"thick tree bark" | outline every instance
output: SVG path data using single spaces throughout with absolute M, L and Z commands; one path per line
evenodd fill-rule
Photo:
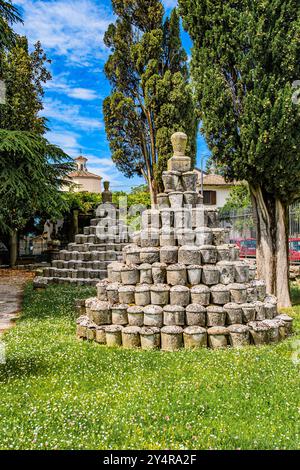
M 10 265 L 11 267 L 15 267 L 17 260 L 18 250 L 17 231 L 15 230 L 11 232 L 10 237 L 9 245 Z
M 281 201 L 265 191 L 260 187 L 254 187 L 250 186 L 250 189 L 256 223 L 257 243 L 257 247 L 256 254 L 258 277 L 264 279 L 266 283 L 268 293 L 276 295 L 279 307 L 287 307 L 291 306 L 289 283 L 289 263 L 288 256 L 289 252 L 288 245 L 288 206 Z

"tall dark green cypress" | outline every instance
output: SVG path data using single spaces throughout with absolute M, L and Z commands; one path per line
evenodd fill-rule
M 257 256 L 258 274 L 266 280 L 268 291 L 277 295 L 280 306 L 290 306 L 288 275 L 288 205 L 300 197 L 300 118 L 298 98 L 293 83 L 300 78 L 300 12 L 298 0 L 241 0 L 237 2 L 232 0 L 179 0 L 180 10 L 184 24 L 193 41 L 192 64 L 192 76 L 202 120 L 204 133 L 214 160 L 228 179 L 248 180 L 257 222 Z
M 105 67 L 106 75 L 112 86 L 111 95 L 105 99 L 103 107 L 106 131 L 112 153 L 112 157 L 117 166 L 128 178 L 136 174 L 144 176 L 148 184 L 153 204 L 156 199 L 156 194 L 161 188 L 161 173 L 166 167 L 166 160 L 171 156 L 170 139 L 172 132 L 183 129 L 189 136 L 191 157 L 195 157 L 196 123 L 191 91 L 188 81 L 187 56 L 181 45 L 178 12 L 173 11 L 170 19 L 164 20 L 164 10 L 160 0 L 129 0 L 125 1 L 113 0 L 112 4 L 117 18 L 116 22 L 109 27 L 105 37 L 105 43 L 112 50 Z

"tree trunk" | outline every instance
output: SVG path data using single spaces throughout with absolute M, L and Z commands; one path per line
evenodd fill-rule
M 17 260 L 18 251 L 17 248 L 18 245 L 17 240 L 17 230 L 13 230 L 10 235 L 9 247 L 10 249 L 10 265 L 11 267 L 15 267 Z
M 266 281 L 267 292 L 276 296 L 280 307 L 287 307 L 291 306 L 289 283 L 289 262 L 288 258 L 289 254 L 288 239 L 288 206 L 271 194 L 268 193 L 259 186 L 255 187 L 250 186 L 251 196 L 256 224 L 257 244 L 256 254 L 258 277 Z

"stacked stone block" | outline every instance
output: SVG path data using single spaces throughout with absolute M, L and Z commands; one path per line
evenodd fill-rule
M 43 273 L 43 277 L 39 277 L 34 280 L 35 287 L 47 285 L 49 283 L 61 284 L 66 283 L 77 285 L 95 285 L 101 280 L 107 277 L 107 267 L 113 262 L 122 259 L 122 248 L 128 244 L 128 234 L 126 225 L 119 217 L 118 209 L 114 207 L 111 203 L 107 202 L 99 207 L 96 213 L 97 217 L 92 219 L 89 226 L 84 227 L 84 232 L 75 236 L 75 243 L 68 243 L 68 249 L 60 251 L 57 256 L 52 262 L 50 267 L 44 268 Z
M 86 300 L 86 314 L 77 319 L 77 335 L 81 338 L 91 338 L 100 343 L 110 346 L 122 345 L 126 348 L 160 349 L 170 351 L 184 347 L 188 349 L 204 347 L 219 348 L 230 346 L 240 347 L 252 344 L 257 345 L 276 342 L 291 334 L 292 319 L 285 315 L 278 315 L 275 297 L 266 294 L 265 282 L 254 278 L 255 272 L 246 262 L 240 260 L 238 247 L 229 243 L 228 231 L 217 226 L 217 212 L 203 206 L 202 199 L 196 191 L 196 175 L 191 169 L 191 159 L 185 155 L 186 134 L 177 133 L 172 136 L 174 155 L 168 162 L 168 169 L 163 175 L 165 192 L 158 195 L 158 206 L 142 213 L 142 231 L 133 235 L 133 243 L 124 247 L 122 261 L 111 263 L 108 267 L 108 278 L 97 284 L 97 297 Z

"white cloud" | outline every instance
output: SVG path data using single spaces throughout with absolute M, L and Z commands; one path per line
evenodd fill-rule
M 57 129 L 52 131 L 47 132 L 46 137 L 50 142 L 57 145 L 63 149 L 66 153 L 73 157 L 78 156 L 80 146 L 78 142 L 79 135 L 73 132 L 62 130 Z
M 95 90 L 88 89 L 84 88 L 71 88 L 67 91 L 67 95 L 70 97 L 83 100 L 93 100 L 97 99 L 97 94 Z
M 82 87 L 74 86 L 77 82 L 71 81 L 69 82 L 64 76 L 60 75 L 56 75 L 53 79 L 45 84 L 45 89 L 53 91 L 75 99 L 86 101 L 92 101 L 98 99 L 99 101 L 102 97 L 99 96 L 96 90 L 91 89 Z
M 81 129 L 87 131 L 91 131 L 103 128 L 103 124 L 100 119 L 95 118 L 81 115 L 81 107 L 78 105 L 71 105 L 64 103 L 57 99 L 46 98 L 44 101 L 44 109 L 42 113 L 45 117 L 59 121 L 59 122 L 68 124 L 76 129 Z
M 19 32 L 27 35 L 32 43 L 33 42 L 40 40 L 44 48 L 48 51 L 54 52 L 57 56 L 64 56 L 71 62 L 81 66 L 89 65 L 96 59 L 105 58 L 107 54 L 103 41 L 103 36 L 109 24 L 113 19 L 112 15 L 106 7 L 92 0 L 17 0 L 15 5 L 23 7 L 24 27 L 19 26 Z

